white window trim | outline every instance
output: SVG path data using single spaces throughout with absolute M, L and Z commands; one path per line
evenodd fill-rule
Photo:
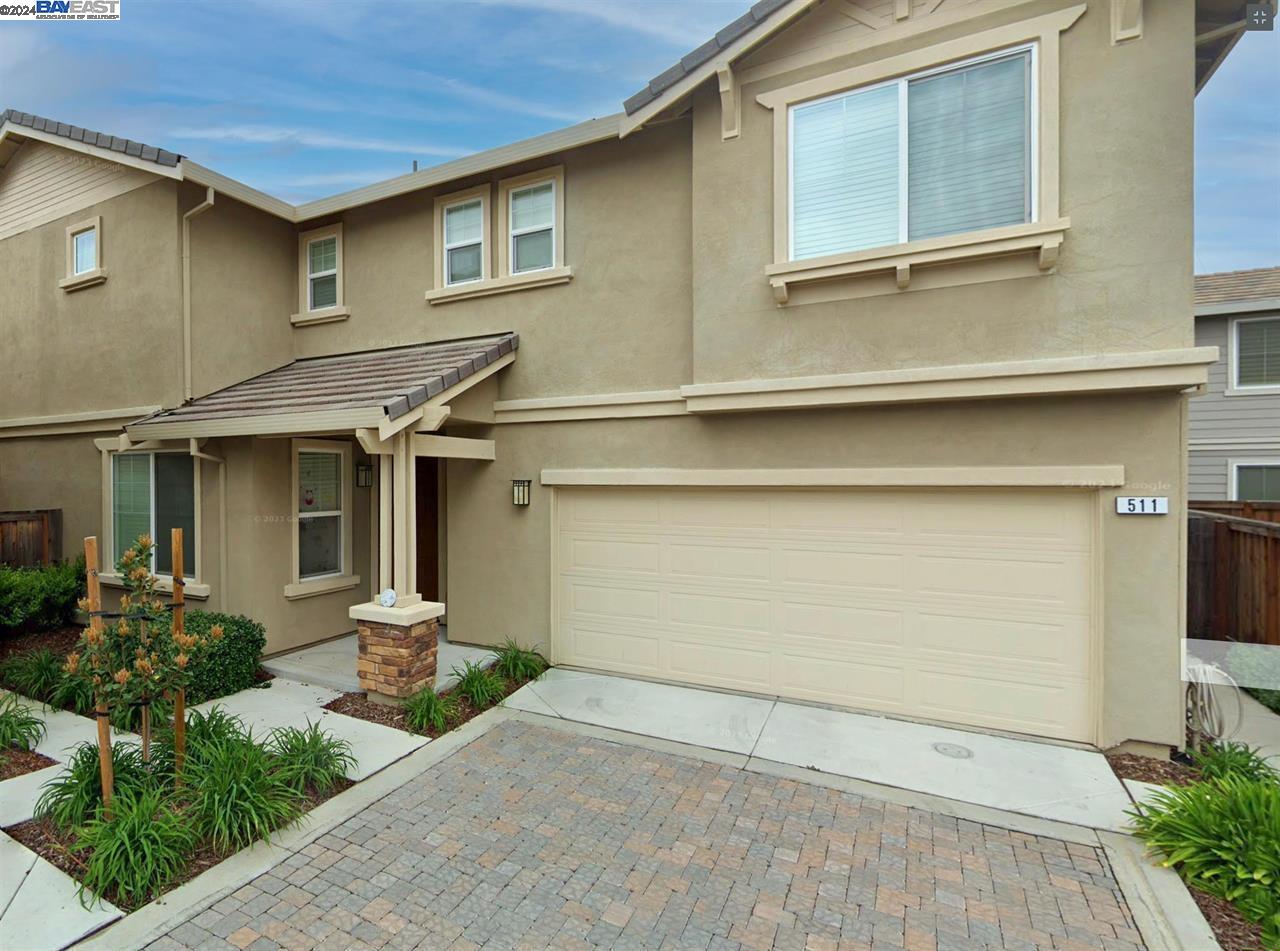
M 349 442 L 332 440 L 292 439 L 291 452 L 291 491 L 292 516 L 290 520 L 291 542 L 291 581 L 284 589 L 284 598 L 292 600 L 353 588 L 359 585 L 361 578 L 354 574 L 352 486 L 352 448 Z M 340 455 L 342 507 L 339 512 L 313 513 L 301 514 L 298 510 L 299 457 L 301 452 L 320 452 Z M 335 514 L 340 515 L 341 561 L 339 571 L 305 578 L 300 577 L 299 542 L 299 524 L 302 518 Z
M 564 166 L 555 166 L 524 175 L 500 181 L 497 201 L 498 233 L 503 239 L 494 241 L 492 235 L 491 188 L 488 184 L 438 197 L 435 201 L 434 239 L 440 251 L 434 254 L 434 286 L 424 294 L 427 304 L 438 305 L 515 291 L 570 283 L 573 277 L 572 269 L 564 264 Z M 510 270 L 512 240 L 509 231 L 510 191 L 549 180 L 555 183 L 553 267 L 512 274 Z M 448 206 L 477 197 L 481 197 L 484 209 L 483 254 L 484 279 L 449 285 L 444 283 L 445 265 L 443 211 Z M 493 257 L 496 249 L 496 268 Z
M 1267 458 L 1254 458 L 1228 459 L 1227 463 L 1228 501 L 1240 501 L 1238 489 L 1238 470 L 1242 467 L 1255 467 L 1280 468 L 1280 455 Z
M 103 584 L 113 587 L 127 588 L 124 578 L 115 572 L 114 477 L 115 458 L 122 455 L 147 455 L 151 457 L 151 528 L 154 542 L 156 497 L 155 488 L 155 456 L 163 453 L 187 456 L 185 449 L 157 449 L 143 452 L 122 453 L 114 451 L 103 451 L 103 546 L 100 550 L 101 565 L 98 577 Z M 202 466 L 196 457 L 193 461 L 193 477 L 195 538 L 194 542 L 195 562 L 194 566 L 186 566 L 184 591 L 187 596 L 202 599 L 210 597 L 211 587 L 203 581 L 201 541 L 203 519 L 202 506 Z M 157 590 L 170 593 L 173 589 L 172 575 L 155 572 L 153 552 L 152 573 L 157 579 Z
M 1060 34 L 1071 27 L 1085 12 L 1084 4 L 965 35 L 758 94 L 756 101 L 773 112 L 774 260 L 764 270 L 778 305 L 789 304 L 792 289 L 813 283 L 890 273 L 900 291 L 909 288 L 912 267 L 984 260 L 993 280 L 1003 276 L 1028 276 L 1026 271 L 1012 272 L 995 259 L 1018 253 L 1035 253 L 1039 274 L 1053 273 L 1070 221 L 1060 215 Z M 1034 220 L 1030 223 L 907 242 L 887 247 L 794 261 L 790 260 L 790 106 L 931 70 L 1029 44 L 1035 45 L 1032 152 L 1035 169 Z
M 1238 340 L 1240 324 L 1261 321 L 1273 321 L 1280 322 L 1280 314 L 1255 317 L 1239 317 L 1230 319 L 1228 330 L 1228 369 L 1226 391 L 1226 395 L 1257 395 L 1280 394 L 1280 384 L 1239 384 L 1239 345 Z
M 345 301 L 343 225 L 339 222 L 300 233 L 298 237 L 299 311 L 291 316 L 291 323 L 296 327 L 345 320 L 351 315 Z M 335 239 L 335 269 L 311 274 L 309 249 L 311 244 L 329 238 Z M 317 309 L 312 306 L 311 278 L 326 276 L 330 274 L 336 275 L 335 305 Z
M 59 281 L 59 287 L 66 292 L 71 292 L 102 283 L 107 279 L 107 271 L 102 267 L 103 255 L 103 237 L 100 215 L 67 226 L 65 239 L 66 249 L 65 277 Z M 89 269 L 77 273 L 75 267 L 75 237 L 89 231 L 95 232 L 94 265 Z
M 499 250 L 499 277 L 515 280 L 537 278 L 564 267 L 564 167 L 561 165 L 543 169 L 524 175 L 499 181 L 499 230 L 504 238 Z M 512 217 L 511 210 L 514 194 L 529 187 L 551 183 L 553 190 L 553 203 L 552 220 L 553 252 L 551 266 L 517 273 L 513 270 L 515 261 L 515 239 L 518 233 L 529 233 L 545 229 L 539 228 L 530 228 L 517 233 L 511 225 Z
M 829 95 L 788 104 L 786 111 L 787 121 L 787 232 L 786 261 L 797 264 L 850 253 L 872 253 L 878 250 L 892 250 L 912 243 L 909 237 L 908 87 L 914 81 L 1029 53 L 1029 90 L 1028 187 L 1026 196 L 1028 220 L 1008 226 L 1013 227 L 1037 223 L 1039 218 L 1038 197 L 1039 166 L 1038 155 L 1039 101 L 1037 42 L 1028 42 L 933 68 L 909 73 L 887 80 L 840 91 Z M 894 244 L 801 259 L 795 259 L 794 182 L 794 120 L 796 110 L 845 97 L 895 86 L 898 91 L 898 241 Z M 941 238 L 958 238 L 991 229 L 977 229 L 936 237 Z
M 440 289 L 468 288 L 491 279 L 493 274 L 490 258 L 492 246 L 491 207 L 491 185 L 485 184 L 435 198 L 434 211 L 434 240 L 438 250 L 435 256 L 435 288 Z M 461 242 L 450 245 L 445 241 L 445 213 L 450 208 L 476 201 L 480 201 L 482 226 L 480 242 L 481 276 L 477 279 L 449 284 L 447 261 L 448 253 L 452 248 L 466 246 Z

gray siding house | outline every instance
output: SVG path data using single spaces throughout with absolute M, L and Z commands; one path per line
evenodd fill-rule
M 1189 402 L 1189 499 L 1194 500 L 1223 500 L 1280 501 L 1280 267 L 1207 274 L 1195 277 L 1196 345 L 1218 347 L 1220 358 L 1210 369 L 1206 391 Z

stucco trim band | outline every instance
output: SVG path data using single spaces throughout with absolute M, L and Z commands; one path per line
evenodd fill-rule
M 679 389 L 660 390 L 560 397 L 501 400 L 494 403 L 494 423 L 523 423 L 591 419 L 627 418 L 684 415 L 687 411 L 684 398 Z
M 845 487 L 1053 487 L 1087 489 L 1123 486 L 1125 479 L 1124 465 L 1081 465 L 1073 466 L 878 467 L 874 468 L 752 469 L 691 469 L 657 468 L 603 469 L 543 469 L 540 482 L 547 486 L 610 486 Z
M 690 412 L 722 412 L 877 403 L 913 402 L 1131 390 L 1182 389 L 1206 384 L 1208 367 L 1217 360 L 1217 347 L 1197 347 L 1165 351 L 1047 359 L 918 369 L 686 385 L 680 389 Z
M 127 422 L 145 417 L 159 411 L 162 407 L 153 405 L 32 417 L 21 417 L 0 420 L 0 439 L 89 432 L 106 432 L 118 429 Z

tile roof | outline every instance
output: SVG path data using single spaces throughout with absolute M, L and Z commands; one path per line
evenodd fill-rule
M 90 130 L 12 109 L 6 109 L 0 116 L 0 126 L 6 122 L 120 153 L 168 167 L 176 166 L 182 156 L 169 151 L 132 140 Z
M 1280 298 L 1280 266 L 1199 275 L 1195 276 L 1195 304 L 1202 305 L 1274 299 Z
M 631 115 L 658 97 L 663 92 L 708 61 L 718 53 L 749 32 L 759 23 L 787 4 L 791 0 L 759 0 L 744 14 L 722 29 L 713 37 L 686 55 L 679 61 L 655 77 L 642 89 L 624 102 L 625 113 Z
M 389 420 L 398 418 L 518 348 L 518 334 L 509 333 L 492 336 L 296 360 L 291 363 L 136 422 L 131 425 L 204 422 L 258 416 L 369 408 L 381 408 Z

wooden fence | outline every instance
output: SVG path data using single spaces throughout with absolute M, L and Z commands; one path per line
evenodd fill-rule
M 10 512 L 0 513 L 0 564 L 19 567 L 32 567 L 62 560 L 62 513 L 60 509 L 21 512 Z
M 1187 637 L 1200 639 L 1232 641 L 1280 646 L 1280 524 L 1202 511 L 1193 510 L 1188 513 Z
M 1276 523 L 1280 523 L 1280 502 L 1262 501 L 1251 502 L 1247 501 L 1188 501 L 1188 509 Z

